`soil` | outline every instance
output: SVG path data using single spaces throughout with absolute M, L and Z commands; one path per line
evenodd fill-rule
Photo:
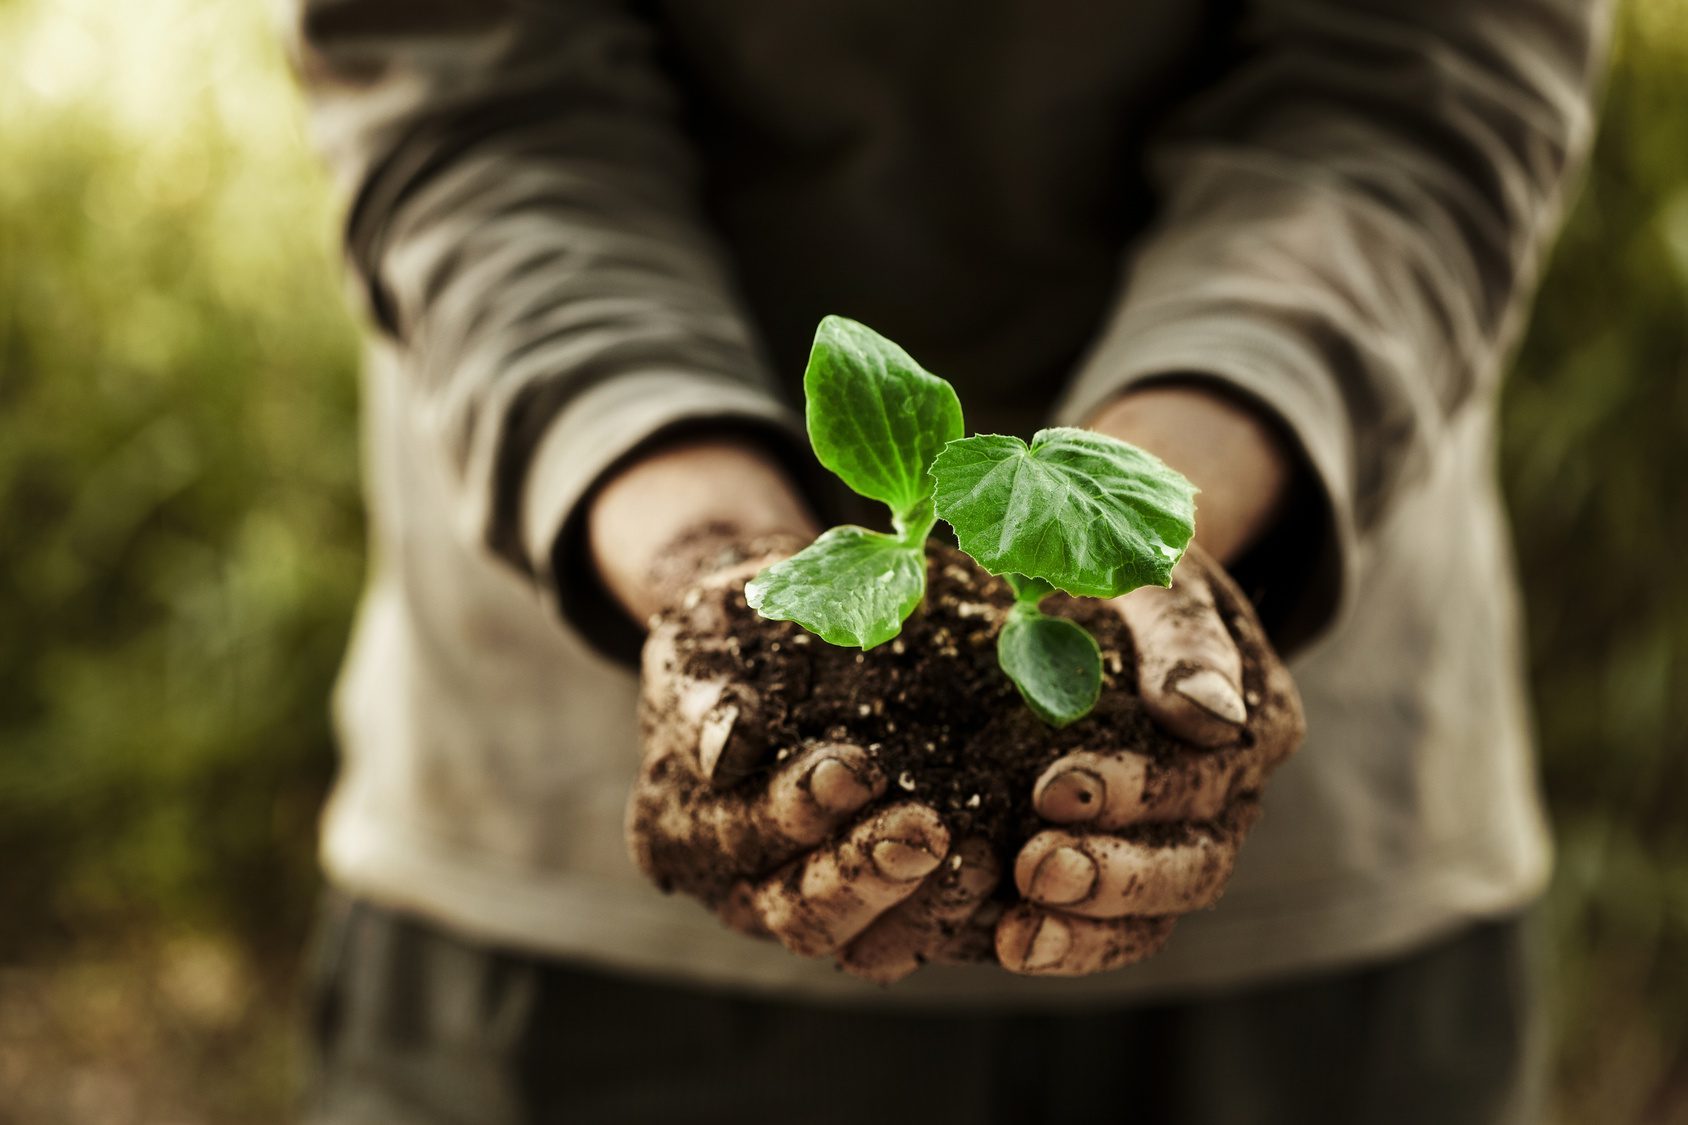
M 997 664 L 995 642 L 999 625 L 1013 601 L 1008 587 L 954 548 L 934 544 L 929 552 L 927 597 L 897 639 L 867 652 L 830 646 L 791 623 L 765 621 L 746 605 L 740 585 L 726 595 L 727 642 L 680 633 L 676 650 L 683 671 L 701 679 L 724 678 L 746 684 L 760 694 L 759 725 L 766 733 L 763 773 L 807 740 L 847 741 L 868 748 L 890 780 L 888 799 L 904 795 L 937 808 L 957 838 L 975 834 L 987 838 L 1007 865 L 1023 841 L 1047 825 L 1035 816 L 1030 800 L 1035 780 L 1048 763 L 1075 749 L 1132 749 L 1160 763 L 1196 750 L 1163 734 L 1146 713 L 1138 694 L 1132 638 L 1119 617 L 1105 603 L 1056 595 L 1043 602 L 1043 611 L 1076 619 L 1096 637 L 1103 655 L 1104 679 L 1100 701 L 1090 716 L 1062 730 L 1051 729 L 1032 714 Z M 1238 636 L 1243 651 L 1245 695 L 1254 700 L 1262 693 L 1261 653 L 1251 631 Z M 1148 825 L 1122 834 L 1156 843 L 1170 843 L 1206 829 L 1195 825 Z M 1221 612 L 1229 623 L 1236 608 L 1221 602 Z M 739 784 L 757 784 L 754 772 Z

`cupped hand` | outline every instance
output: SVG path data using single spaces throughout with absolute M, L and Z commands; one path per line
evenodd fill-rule
M 747 578 L 779 556 L 765 555 L 713 570 L 655 619 L 644 649 L 641 710 L 645 755 L 629 805 L 628 835 L 635 862 L 661 887 L 695 896 L 740 933 L 774 938 L 797 954 L 834 957 L 845 970 L 882 983 L 899 979 L 929 960 L 963 956 L 955 942 L 999 882 L 999 866 L 983 840 L 953 839 L 935 809 L 916 801 L 884 801 L 888 781 L 863 747 L 837 741 L 810 741 L 776 758 L 764 783 L 736 784 L 768 766 L 768 748 L 758 735 L 769 723 L 754 687 L 729 676 L 695 676 L 684 667 L 676 641 L 681 635 L 715 637 L 728 649 L 726 605 Z
M 1120 749 L 1086 749 L 1064 755 L 1042 772 L 1033 789 L 1034 808 L 1051 827 L 1033 836 L 1018 854 L 1013 877 L 1023 900 L 1006 911 L 995 927 L 996 957 L 1009 971 L 1039 975 L 1082 975 L 1116 968 L 1150 956 L 1164 945 L 1178 916 L 1214 905 L 1231 875 L 1239 846 L 1258 816 L 1258 796 L 1268 773 L 1296 749 L 1305 731 L 1299 698 L 1288 672 L 1267 643 L 1252 608 L 1224 570 L 1198 547 L 1191 547 L 1177 568 L 1170 589 L 1142 588 L 1114 602 L 1134 638 L 1140 692 L 1145 708 L 1163 729 L 1190 746 L 1168 759 Z M 1251 693 L 1244 686 L 1243 651 L 1262 653 L 1259 688 Z

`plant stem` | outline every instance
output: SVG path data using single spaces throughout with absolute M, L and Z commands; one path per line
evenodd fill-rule
M 1017 605 L 1035 610 L 1040 602 L 1055 592 L 1054 587 L 1044 580 L 1023 575 L 1011 573 L 1004 576 L 1015 596 Z

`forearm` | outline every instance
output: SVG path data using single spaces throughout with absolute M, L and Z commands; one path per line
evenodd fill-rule
M 661 578 L 663 555 L 689 532 L 716 525 L 746 537 L 784 534 L 809 539 L 820 529 L 797 488 L 775 458 L 755 446 L 724 437 L 705 437 L 666 445 L 624 467 L 603 485 L 589 509 L 586 531 L 592 560 L 607 590 L 636 621 L 643 622 L 673 595 Z
M 1090 428 L 1147 449 L 1184 474 L 1200 489 L 1197 501 L 1196 541 L 1223 564 L 1231 564 L 1256 542 L 1285 509 L 1295 474 L 1295 456 L 1285 436 L 1266 415 L 1240 398 L 1199 382 L 1160 382 L 1131 390 L 1106 403 L 1088 419 Z
M 490 551 L 551 597 L 566 625 L 607 652 L 620 642 L 618 614 L 603 614 L 598 588 L 571 572 L 585 567 L 585 499 L 597 493 L 605 475 L 667 432 L 753 432 L 770 448 L 800 433 L 800 422 L 776 393 L 751 327 L 733 297 L 732 269 L 700 204 L 697 165 L 672 79 L 644 11 L 630 0 L 560 0 L 515 4 L 404 4 L 386 0 L 290 0 L 297 61 L 309 95 L 316 132 L 352 204 L 346 225 L 348 262 L 368 295 L 369 311 L 401 363 L 389 408 L 417 421 L 415 452 L 445 484 L 436 512 L 474 548 Z

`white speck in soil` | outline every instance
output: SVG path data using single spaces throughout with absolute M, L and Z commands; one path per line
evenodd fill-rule
M 931 753 L 936 751 L 936 744 L 931 741 L 924 742 L 924 747 L 927 752 Z
M 980 807 L 981 803 L 981 796 L 974 792 L 965 803 L 965 807 L 972 809 Z
M 860 653 L 856 653 L 853 661 L 858 665 L 863 663 L 865 659 L 864 654 Z
M 964 860 L 960 854 L 952 854 L 948 860 L 951 871 L 959 871 Z
M 789 748 L 780 748 L 776 754 L 776 760 L 783 761 L 789 757 L 791 752 Z
M 1249 691 L 1245 693 L 1245 699 L 1248 705 L 1252 707 L 1257 706 L 1261 703 L 1261 697 L 1259 693 L 1255 691 Z
M 683 601 L 683 607 L 688 610 L 694 609 L 700 604 L 702 596 L 702 592 L 696 588 L 688 591 Z
M 863 717 L 867 717 L 871 715 L 873 710 L 871 705 L 867 703 L 858 704 L 858 714 Z
M 892 642 L 891 649 L 894 655 L 902 655 L 906 652 L 906 647 L 901 639 L 897 639 Z
M 904 790 L 911 792 L 915 790 L 916 783 L 911 771 L 905 770 L 900 773 L 898 780 L 898 786 Z
M 793 644 L 798 645 L 807 646 L 810 642 L 810 638 L 808 634 L 804 633 L 799 633 L 791 638 Z
M 878 753 L 882 748 L 882 743 L 870 743 L 867 748 L 870 753 Z

